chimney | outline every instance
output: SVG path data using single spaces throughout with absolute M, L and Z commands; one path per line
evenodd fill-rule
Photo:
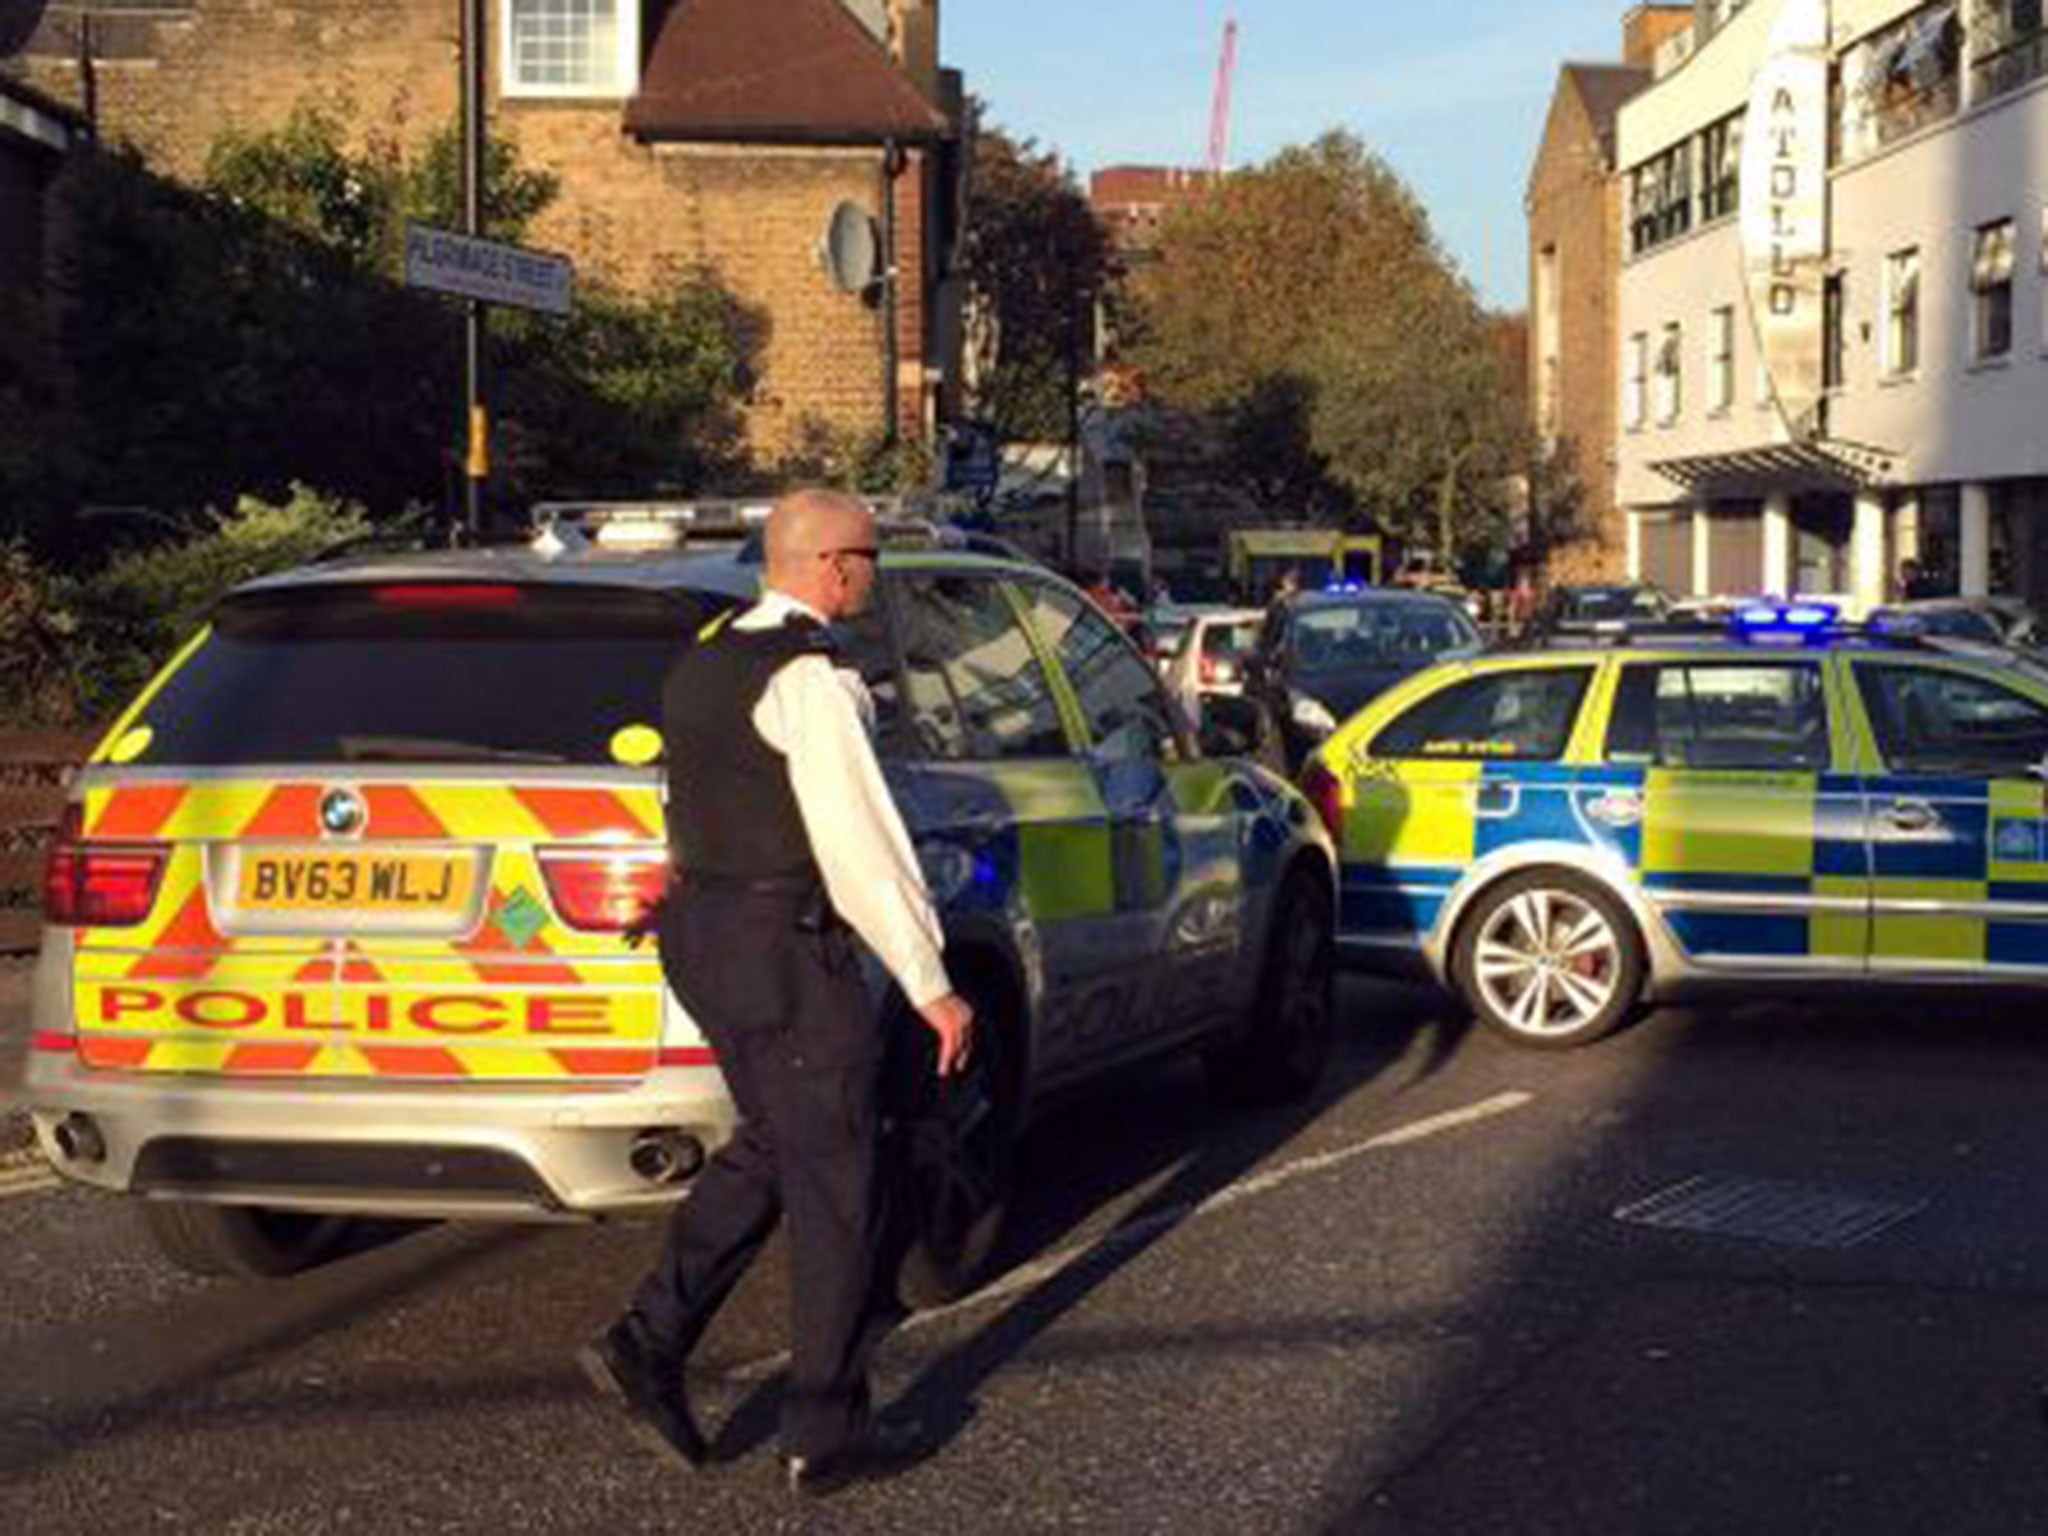
M 1623 16 L 1623 62 L 1631 67 L 1650 69 L 1658 50 L 1668 39 L 1694 25 L 1696 5 L 1692 3 L 1637 4 Z
M 939 101 L 939 0 L 887 0 L 890 28 L 890 46 L 899 66 L 913 85 L 931 101 Z

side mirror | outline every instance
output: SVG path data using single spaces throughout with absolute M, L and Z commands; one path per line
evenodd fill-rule
M 1247 698 L 1225 695 L 1209 695 L 1204 700 L 1199 735 L 1200 748 L 1207 757 L 1250 757 L 1258 750 L 1261 734 L 1261 717 L 1259 707 Z

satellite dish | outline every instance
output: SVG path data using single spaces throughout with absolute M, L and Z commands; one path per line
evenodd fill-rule
M 836 287 L 844 293 L 862 293 L 871 288 L 880 276 L 880 240 L 875 221 L 860 204 L 843 200 L 834 210 L 828 222 L 821 247 L 821 261 Z

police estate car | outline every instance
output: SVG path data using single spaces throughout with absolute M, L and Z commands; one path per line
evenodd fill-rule
M 2013 654 L 1960 655 L 1840 629 L 1826 608 L 1778 604 L 1737 613 L 1732 633 L 1621 637 L 1607 648 L 1512 651 L 1435 669 L 1395 689 L 1345 725 L 1307 768 L 1303 784 L 1341 834 L 1340 953 L 1366 967 L 1426 967 L 1492 1029 L 1531 1047 L 1570 1047 L 1605 1036 L 1647 1000 L 1723 983 L 1752 988 L 1810 982 L 2048 983 L 2048 672 Z
M 733 1117 L 711 1054 L 631 931 L 666 880 L 658 759 L 660 683 L 676 652 L 711 617 L 754 596 L 759 570 L 733 551 L 621 555 L 555 537 L 549 547 L 351 557 L 243 586 L 132 705 L 78 776 L 48 875 L 27 1098 L 45 1154 L 75 1180 L 141 1195 L 159 1244 L 191 1268 L 283 1273 L 318 1260 L 358 1215 L 546 1218 L 648 1209 L 675 1199 Z M 1203 1046 L 1222 1090 L 1251 1098 L 1305 1091 L 1330 1042 L 1334 863 L 1328 834 L 1296 790 L 1245 762 L 1205 753 L 1141 656 L 1076 588 L 1026 563 L 930 549 L 885 554 L 877 609 L 844 637 L 874 690 L 889 773 L 943 912 L 953 973 L 983 1018 L 970 1088 L 906 1108 L 914 1289 L 928 1297 L 961 1289 L 989 1248 L 1018 1129 L 1047 1092 L 1168 1047 Z

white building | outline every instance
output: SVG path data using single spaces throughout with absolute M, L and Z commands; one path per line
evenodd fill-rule
M 1655 83 L 1622 108 L 1616 133 L 1623 185 L 1618 498 L 1628 515 L 1630 573 L 1690 594 L 1837 593 L 1856 610 L 1898 595 L 1905 562 L 1917 563 L 1926 592 L 2048 594 L 2048 37 L 2040 0 L 1718 0 L 1661 54 Z M 1780 75 L 1796 7 L 1826 36 L 1805 74 Z M 1794 199 L 1799 155 L 1811 154 L 1808 205 Z M 1799 86 L 1751 98 L 1764 70 Z M 1797 252 L 1803 218 L 1816 241 L 1809 264 Z M 1772 114 L 1764 138 L 1744 131 L 1760 112 Z

